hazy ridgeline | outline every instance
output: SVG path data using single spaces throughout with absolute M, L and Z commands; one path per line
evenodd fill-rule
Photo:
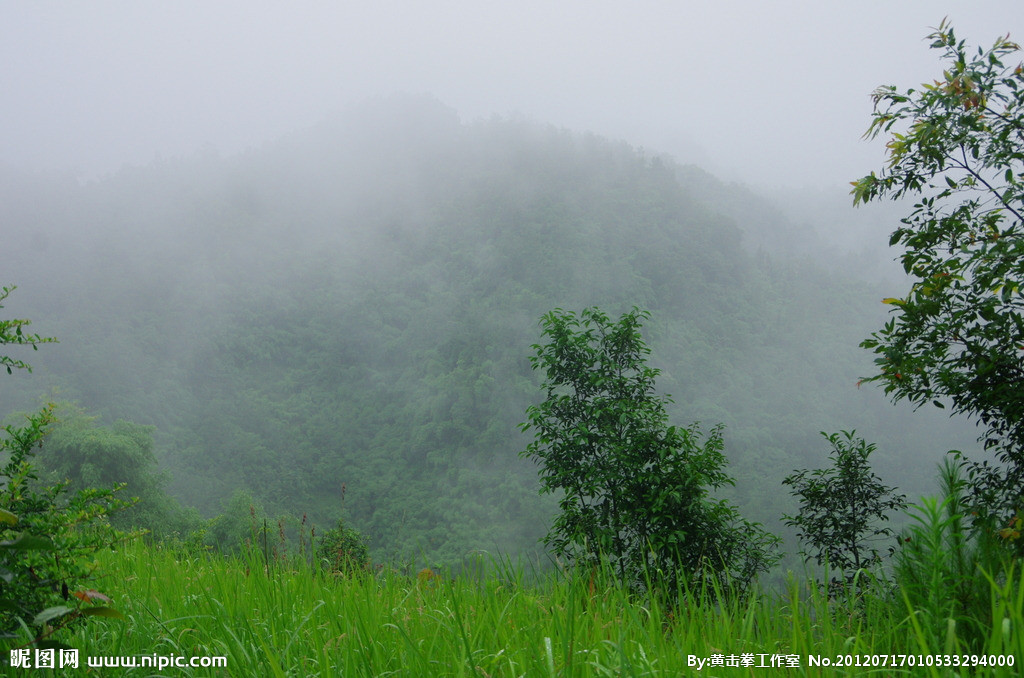
M 793 508 L 779 481 L 794 468 L 823 464 L 828 450 L 817 432 L 851 429 L 878 445 L 876 471 L 911 496 L 930 491 L 935 463 L 947 449 L 972 447 L 976 429 L 940 413 L 894 408 L 877 389 L 855 387 L 872 369 L 870 355 L 857 345 L 885 319 L 881 298 L 902 287 L 875 279 L 885 267 L 884 237 L 854 250 L 849 216 L 825 211 L 816 222 L 806 206 L 777 207 L 768 199 L 620 143 L 511 119 L 461 123 L 454 112 L 427 98 L 399 98 L 376 103 L 242 155 L 224 158 L 213 153 L 130 168 L 84 187 L 69 177 L 5 173 L 0 200 L 0 283 L 19 285 L 7 308 L 13 317 L 31 317 L 33 330 L 62 340 L 30 357 L 36 373 L 7 378 L 0 392 L 0 412 L 36 407 L 40 398 L 70 399 L 103 418 L 155 426 L 156 454 L 172 476 L 172 493 L 209 516 L 221 510 L 237 489 L 248 489 L 270 514 L 307 515 L 320 526 L 340 516 L 343 483 L 347 522 L 370 538 L 376 559 L 421 554 L 436 562 L 454 562 L 476 548 L 518 553 L 533 549 L 549 523 L 553 502 L 537 496 L 536 469 L 516 455 L 528 442 L 518 429 L 527 405 L 542 398 L 527 360 L 544 311 L 598 305 L 614 316 L 636 304 L 652 312 L 646 331 L 662 390 L 674 396 L 673 424 L 725 422 L 726 452 L 738 481 L 734 498 L 747 516 L 777 530 L 777 518 Z

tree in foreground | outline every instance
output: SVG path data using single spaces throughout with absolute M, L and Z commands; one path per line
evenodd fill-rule
M 648 350 L 639 331 L 649 313 L 635 308 L 614 323 L 596 307 L 577 315 L 556 309 L 542 318 L 546 344 L 533 346 L 532 368 L 544 371 L 545 402 L 528 408 L 523 430 L 533 430 L 535 438 L 522 454 L 539 463 L 543 492 L 560 493 L 560 512 L 544 541 L 557 556 L 592 566 L 606 559 L 622 580 L 639 589 L 655 578 L 671 595 L 681 586 L 700 586 L 708 575 L 724 576 L 741 588 L 770 566 L 776 539 L 756 525 L 741 520 L 735 508 L 708 495 L 710 491 L 734 483 L 726 473 L 721 426 L 713 428 L 704 439 L 697 424 L 684 429 L 668 425 L 665 406 L 671 399 L 654 394 L 654 382 L 659 371 L 646 365 Z
M 814 558 L 819 565 L 826 565 L 843 574 L 843 579 L 834 576 L 830 583 L 834 589 L 853 585 L 861 571 L 872 569 L 882 562 L 876 544 L 880 540 L 891 540 L 890 555 L 895 551 L 895 532 L 882 524 L 889 519 L 889 512 L 904 509 L 905 496 L 894 494 L 894 488 L 885 486 L 871 470 L 869 458 L 876 446 L 846 431 L 829 435 L 822 433 L 832 447 L 830 467 L 811 471 L 807 469 L 796 471 L 783 480 L 783 484 L 792 487 L 791 494 L 800 500 L 799 512 L 794 516 L 784 515 L 786 524 L 797 529 L 797 536 L 811 550 L 803 552 L 806 559 Z
M 904 92 L 890 86 L 874 91 L 875 111 L 866 138 L 888 135 L 888 163 L 879 175 L 873 173 L 853 183 L 854 203 L 914 196 L 917 204 L 891 237 L 890 245 L 903 245 L 902 265 L 915 282 L 906 297 L 885 299 L 893 308 L 893 318 L 861 345 L 874 351 L 878 372 L 866 381 L 878 381 L 895 401 L 905 399 L 919 406 L 929 402 L 975 418 L 986 429 L 982 437 L 999 462 L 969 465 L 968 477 L 973 489 L 973 508 L 991 529 L 1021 517 L 1021 487 L 1024 483 L 1024 243 L 1024 67 L 1003 62 L 1021 49 L 1007 37 L 998 39 L 991 48 L 972 50 L 956 39 L 953 28 L 944 21 L 929 37 L 947 63 L 941 79 Z
M 102 604 L 110 601 L 103 594 L 86 587 L 94 577 L 92 554 L 120 537 L 106 524 L 107 515 L 128 505 L 116 499 L 113 491 L 85 489 L 68 496 L 66 483 L 50 485 L 40 482 L 32 458 L 54 418 L 51 406 L 36 414 L 27 416 L 23 426 L 7 425 L 0 432 L 0 637 L 7 641 L 10 652 L 0 653 L 0 666 L 28 659 L 28 645 L 44 648 L 63 647 L 51 638 L 57 630 L 80 618 L 88 616 L 121 617 L 117 611 Z M 0 348 L 7 345 L 36 346 L 56 340 L 25 332 L 29 320 L 0 320 Z M 0 363 L 10 374 L 15 369 L 32 370 L 26 362 L 0 354 Z M 2 287 L 0 291 L 0 302 L 4 301 L 14 288 Z

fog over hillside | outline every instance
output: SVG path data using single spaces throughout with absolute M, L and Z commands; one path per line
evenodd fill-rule
M 211 516 L 238 490 L 246 490 L 273 514 L 307 515 L 322 526 L 338 518 L 343 484 L 348 521 L 369 536 L 378 557 L 426 555 L 448 563 L 479 547 L 519 553 L 534 548 L 552 509 L 551 497 L 538 498 L 535 468 L 517 456 L 528 441 L 518 428 L 527 406 L 543 397 L 528 362 L 543 312 L 597 305 L 614 315 L 637 305 L 652 311 L 646 331 L 662 392 L 673 393 L 672 423 L 726 424 L 726 454 L 739 481 L 733 495 L 749 516 L 772 526 L 789 507 L 778 482 L 795 467 L 821 464 L 829 450 L 817 432 L 852 428 L 879 445 L 878 472 L 909 493 L 929 491 L 935 463 L 948 448 L 971 448 L 976 429 L 940 414 L 892 407 L 878 390 L 856 385 L 872 369 L 870 356 L 856 345 L 886 318 L 880 299 L 890 289 L 857 263 L 863 252 L 827 241 L 810 207 L 801 218 L 745 187 L 624 142 L 514 118 L 463 121 L 456 111 L 431 96 L 382 97 L 243 153 L 208 152 L 132 167 L 84 185 L 68 175 L 5 171 L 0 216 L 6 227 L 0 269 L 19 289 L 6 310 L 62 341 L 30 356 L 36 372 L 9 379 L 0 395 L 0 412 L 34 407 L 42 397 L 73 400 L 107 422 L 120 418 L 154 427 L 157 454 L 179 499 Z

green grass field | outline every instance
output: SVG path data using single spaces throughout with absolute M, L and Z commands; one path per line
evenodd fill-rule
M 532 576 L 512 567 L 490 568 L 491 574 L 454 579 L 381 572 L 348 577 L 317 574 L 309 568 L 272 565 L 269 572 L 258 552 L 247 557 L 194 556 L 180 550 L 137 542 L 102 558 L 99 566 L 106 576 L 97 583 L 125 620 L 90 618 L 62 638 L 81 652 L 81 667 L 70 675 L 181 676 L 585 676 L 954 675 L 991 676 L 1024 675 L 1024 585 L 1018 572 L 1005 585 L 991 585 L 994 627 L 981 648 L 987 654 L 1013 657 L 1016 667 L 885 667 L 855 666 L 872 662 L 871 655 L 914 655 L 914 663 L 929 662 L 925 655 L 958 655 L 959 662 L 972 662 L 954 623 L 909 614 L 906 606 L 869 597 L 859 610 L 832 604 L 805 584 L 792 582 L 784 593 L 764 593 L 723 605 L 687 603 L 672 611 L 636 600 L 601 577 Z M 86 657 L 169 655 L 180 657 L 224 656 L 227 668 L 86 668 Z M 851 668 L 810 666 L 811 655 L 854 662 Z M 711 660 L 716 654 L 721 664 L 696 669 L 694 659 Z M 784 666 L 788 657 L 795 656 L 797 667 Z M 753 666 L 742 666 L 744 653 Z M 37 669 L 25 675 L 46 675 Z

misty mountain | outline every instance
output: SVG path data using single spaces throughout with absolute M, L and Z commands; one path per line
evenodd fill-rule
M 576 310 L 596 304 L 615 316 L 636 304 L 653 313 L 645 330 L 662 391 L 674 395 L 673 424 L 725 422 L 727 455 L 739 480 L 734 496 L 752 519 L 772 522 L 789 507 L 779 482 L 793 467 L 820 464 L 828 451 L 817 432 L 852 428 L 879 445 L 876 462 L 889 483 L 924 492 L 940 453 L 971 444 L 974 431 L 931 414 L 892 407 L 877 390 L 855 386 L 872 368 L 870 357 L 856 345 L 884 320 L 883 288 L 829 247 L 825 232 L 744 188 L 623 143 L 515 119 L 462 122 L 452 110 L 427 97 L 396 97 L 372 102 L 311 128 L 232 157 L 211 152 L 134 167 L 85 185 L 61 176 L 4 175 L 0 215 L 4 226 L 1 282 L 21 287 L 7 310 L 34 320 L 33 329 L 62 341 L 30 356 L 37 373 L 9 379 L 0 398 L 1 411 L 33 407 L 47 392 L 76 400 L 91 413 L 157 426 L 157 447 L 180 500 L 211 514 L 237 489 L 246 488 L 273 513 L 307 514 L 322 525 L 340 516 L 342 488 L 348 523 L 370 536 L 377 554 L 454 560 L 473 549 L 528 550 L 545 531 L 553 499 L 537 497 L 536 469 L 516 455 L 528 442 L 517 428 L 527 406 L 543 397 L 528 362 L 543 313 L 555 307 Z

